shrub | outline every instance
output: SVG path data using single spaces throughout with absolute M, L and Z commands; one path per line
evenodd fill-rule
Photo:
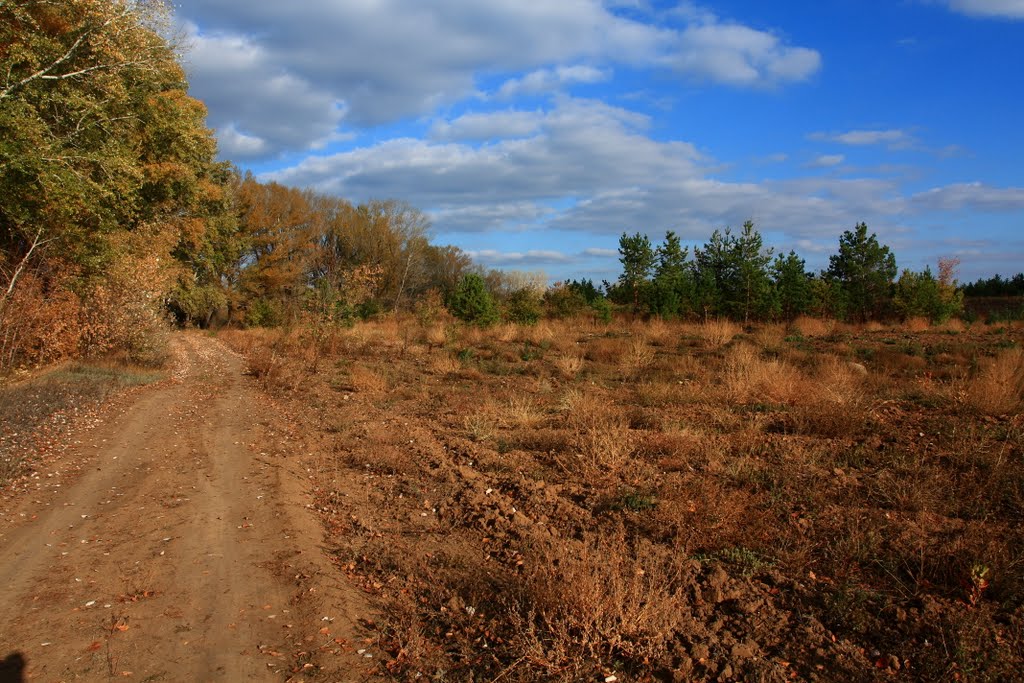
M 527 325 L 533 325 L 539 320 L 542 312 L 541 307 L 541 298 L 535 290 L 530 288 L 522 288 L 511 293 L 506 301 L 505 310 L 505 316 L 510 322 Z
M 280 303 L 266 299 L 256 299 L 250 303 L 245 316 L 245 323 L 247 327 L 257 327 L 270 328 L 279 326 L 283 321 L 283 314 Z
M 482 326 L 488 326 L 497 322 L 499 318 L 498 309 L 493 298 L 487 288 L 484 280 L 479 274 L 468 274 L 463 277 L 454 293 L 450 297 L 448 304 L 449 310 L 458 318 L 463 321 Z

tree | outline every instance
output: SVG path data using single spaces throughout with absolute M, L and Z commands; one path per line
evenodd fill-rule
M 962 310 L 963 294 L 956 288 L 955 275 L 956 261 L 943 259 L 940 263 L 940 277 L 936 278 L 927 266 L 922 272 L 904 270 L 894 287 L 893 305 L 896 310 L 903 318 L 924 317 L 935 323 L 941 323 Z
M 623 270 L 619 281 L 621 286 L 631 294 L 634 314 L 641 311 L 642 293 L 649 283 L 652 269 L 655 263 L 655 254 L 648 236 L 637 233 L 632 236 L 623 233 L 619 242 L 619 252 Z
M 687 263 L 688 248 L 682 248 L 680 238 L 673 231 L 668 231 L 664 241 L 656 250 L 656 261 L 654 279 L 653 307 L 655 312 L 663 317 L 675 317 L 691 309 L 694 291 L 693 274 Z
M 764 316 L 770 310 L 772 290 L 768 267 L 771 262 L 773 250 L 764 248 L 762 238 L 751 221 L 746 221 L 741 232 L 734 237 L 732 244 L 738 280 L 737 287 L 736 303 L 733 308 L 734 313 L 738 318 L 741 313 L 744 324 L 749 324 L 752 315 Z
M 767 267 L 771 261 L 772 249 L 764 250 L 762 236 L 754 227 L 752 222 L 747 221 L 738 235 L 727 228 L 723 231 L 716 230 L 703 248 L 695 251 L 697 265 L 697 298 L 706 315 L 722 314 L 748 322 L 755 315 L 764 315 L 771 307 L 771 283 Z
M 464 275 L 457 288 L 448 301 L 448 306 L 453 315 L 466 322 L 482 326 L 488 326 L 498 321 L 499 315 L 497 306 L 486 286 L 485 280 L 481 275 L 474 273 Z
M 18 277 L 31 262 L 55 251 L 89 275 L 99 274 L 112 253 L 104 238 L 111 233 L 176 213 L 174 205 L 195 190 L 195 164 L 212 160 L 213 138 L 203 125 L 204 106 L 185 94 L 185 79 L 170 46 L 155 30 L 168 15 L 163 3 L 104 0 L 14 0 L 0 3 L 0 145 L 0 245 L 6 277 L 0 301 L 13 290 Z M 164 202 L 149 204 L 149 199 L 163 195 Z
M 845 231 L 840 238 L 838 254 L 831 256 L 827 276 L 837 281 L 841 287 L 847 313 L 853 319 L 861 322 L 883 315 L 891 299 L 891 286 L 897 274 L 896 261 L 888 246 L 881 245 L 874 233 L 868 236 L 866 223 L 859 223 L 853 231 Z
M 170 257 L 177 244 L 201 244 L 211 223 L 219 219 L 221 189 L 214 137 L 205 126 L 205 106 L 187 95 L 187 82 L 172 47 L 161 33 L 169 13 L 161 2 L 106 0 L 12 0 L 0 3 L 0 197 L 0 320 L 15 314 L 6 309 L 22 278 L 31 273 L 40 296 L 60 298 L 62 288 L 80 300 L 82 340 L 79 351 L 104 351 L 123 343 L 125 349 L 146 346 L 133 326 L 156 326 L 156 310 L 179 279 L 192 287 L 191 302 L 198 308 L 208 292 L 188 277 L 188 264 Z
M 785 256 L 779 254 L 772 266 L 772 277 L 780 314 L 787 320 L 792 320 L 808 311 L 811 304 L 811 276 L 806 270 L 805 261 L 792 250 Z

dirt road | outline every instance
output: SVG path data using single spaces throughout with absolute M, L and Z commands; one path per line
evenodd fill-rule
M 64 457 L 88 461 L 84 474 L 72 483 L 42 476 L 39 489 L 4 506 L 8 512 L 0 525 L 0 659 L 7 658 L 8 672 L 0 671 L 0 680 L 64 681 L 117 679 L 142 681 L 363 680 L 370 662 L 359 638 L 358 620 L 369 616 L 359 593 L 343 583 L 322 552 L 322 529 L 306 502 L 305 480 L 294 447 L 277 429 L 271 405 L 242 377 L 243 361 L 213 339 L 194 334 L 176 336 L 173 378 L 138 394 L 118 417 L 80 437 L 81 443 Z

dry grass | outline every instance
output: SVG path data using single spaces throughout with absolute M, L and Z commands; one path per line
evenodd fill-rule
M 622 472 L 629 463 L 633 448 L 628 416 L 621 408 L 594 395 L 585 394 L 572 404 L 567 413 L 567 422 L 572 434 L 572 459 L 559 463 L 569 476 L 579 476 L 590 482 L 606 481 Z
M 921 317 L 912 317 L 903 322 L 902 328 L 903 330 L 910 333 L 918 333 L 928 331 L 931 327 L 931 323 L 927 318 Z
M 655 358 L 655 351 L 650 347 L 645 339 L 641 338 L 633 338 L 629 342 L 625 352 L 621 357 L 620 361 L 622 370 L 625 375 L 629 377 L 636 377 L 641 374 L 653 365 Z
M 725 394 L 730 402 L 740 403 L 761 402 L 788 404 L 796 402 L 806 391 L 804 379 L 798 369 L 791 366 L 786 362 L 774 359 L 768 360 L 763 359 L 755 348 L 745 344 L 741 344 L 732 348 L 727 356 L 723 379 Z
M 742 332 L 742 328 L 737 324 L 727 320 L 721 319 L 717 319 L 704 322 L 696 326 L 695 333 L 709 348 L 720 348 L 730 343 L 734 337 Z
M 847 437 L 861 433 L 866 429 L 870 411 L 870 399 L 865 386 L 865 376 L 850 363 L 833 356 L 827 356 L 821 360 L 812 380 L 804 384 L 804 392 L 799 404 L 798 414 L 804 431 L 823 436 Z
M 834 321 L 815 318 L 807 316 L 800 316 L 793 321 L 791 325 L 794 331 L 801 336 L 806 337 L 822 337 L 827 336 L 832 333 L 835 325 Z
M 594 663 L 618 659 L 637 662 L 656 660 L 665 654 L 674 637 L 688 625 L 690 609 L 685 591 L 692 568 L 678 564 L 669 552 L 648 543 L 641 543 L 631 551 L 626 535 L 621 530 L 612 536 L 587 534 L 582 540 L 556 543 L 544 538 L 537 539 L 527 555 L 522 588 L 512 606 L 518 635 L 516 647 L 523 655 L 549 672 L 574 679 L 585 676 Z
M 542 426 L 547 418 L 544 411 L 533 398 L 527 395 L 517 395 L 511 397 L 501 410 L 501 419 L 504 425 L 509 428 L 532 429 Z
M 783 348 L 787 332 L 785 325 L 779 324 L 766 324 L 760 326 L 754 331 L 753 338 L 756 344 L 767 351 L 773 352 L 777 352 Z
M 1013 348 L 1004 351 L 995 358 L 984 363 L 979 371 L 966 385 L 964 395 L 967 404 L 978 412 L 989 415 L 1005 415 L 1019 413 L 1024 395 L 1024 351 L 1018 348 Z
M 573 379 L 580 373 L 585 364 L 585 360 L 583 356 L 576 353 L 570 353 L 568 354 L 561 354 L 556 357 L 554 361 L 555 367 L 561 376 L 567 379 Z
M 385 392 L 388 388 L 388 383 L 386 377 L 379 372 L 363 365 L 355 365 L 350 369 L 349 374 L 350 381 L 354 389 L 361 392 Z

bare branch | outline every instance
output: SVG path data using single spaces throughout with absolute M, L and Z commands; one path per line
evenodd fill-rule
M 54 240 L 54 238 L 42 240 L 43 228 L 39 228 L 30 247 L 15 269 L 11 277 L 5 292 L 0 298 L 0 305 L 4 304 L 9 298 L 13 291 L 17 281 L 26 266 L 30 260 L 32 255 L 35 250 Z

